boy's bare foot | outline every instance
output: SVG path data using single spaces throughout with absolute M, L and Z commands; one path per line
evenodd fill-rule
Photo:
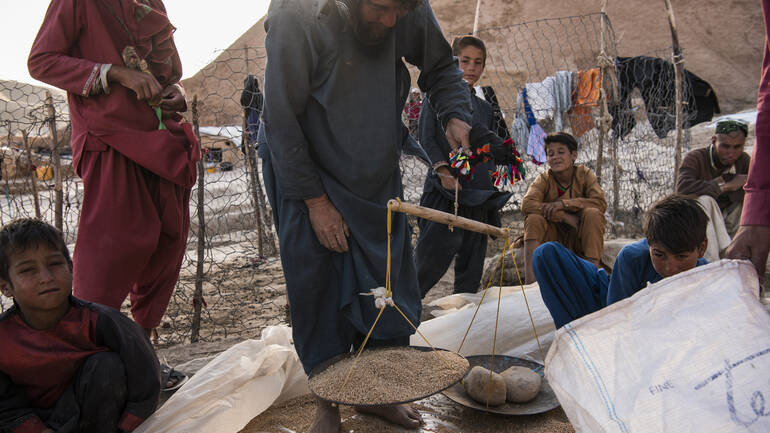
M 361 413 L 377 416 L 408 429 L 415 429 L 419 427 L 422 422 L 421 414 L 418 410 L 410 405 L 404 404 L 399 405 L 383 406 L 361 407 L 355 407 L 355 410 Z
M 339 408 L 328 402 L 317 399 L 315 418 L 309 430 L 309 433 L 339 433 L 340 429 L 340 417 Z

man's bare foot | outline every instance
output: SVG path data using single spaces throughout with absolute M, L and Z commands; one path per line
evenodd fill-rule
M 361 413 L 377 416 L 408 429 L 415 429 L 419 427 L 422 422 L 421 414 L 418 410 L 410 405 L 404 404 L 399 405 L 362 407 L 355 407 L 355 410 Z
M 340 429 L 340 417 L 339 408 L 326 401 L 317 400 L 315 418 L 309 430 L 309 433 L 339 433 Z

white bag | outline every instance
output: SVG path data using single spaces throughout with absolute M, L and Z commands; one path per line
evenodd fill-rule
M 286 326 L 272 326 L 264 329 L 260 340 L 249 340 L 239 343 L 219 355 L 199 371 L 172 396 L 160 409 L 137 428 L 133 433 L 234 433 L 240 431 L 256 416 L 274 404 L 308 393 L 307 379 L 291 341 L 291 329 Z
M 758 280 L 750 262 L 724 260 L 679 274 L 650 286 L 631 297 L 566 325 L 558 330 L 546 359 L 546 376 L 577 432 L 599 433 L 604 432 L 645 433 L 654 432 L 689 433 L 770 432 L 770 316 L 758 300 Z
M 544 352 L 552 340 L 554 333 L 554 323 L 543 301 L 537 284 L 525 286 L 526 296 L 532 315 L 531 320 L 520 286 L 503 287 L 495 350 L 496 354 L 515 356 L 526 355 L 542 361 L 532 327 L 533 320 Z M 473 294 L 454 294 L 434 301 L 429 305 L 444 308 L 448 313 L 422 323 L 418 330 L 436 347 L 457 351 L 484 292 Z M 460 353 L 465 356 L 476 355 L 487 355 L 492 353 L 498 295 L 501 291 L 499 287 L 490 287 Z M 427 345 L 419 334 L 413 334 L 410 340 L 411 345 L 422 346 Z

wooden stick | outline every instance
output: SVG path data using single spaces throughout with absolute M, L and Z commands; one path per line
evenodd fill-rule
M 393 211 L 395 211 L 408 214 L 432 221 L 449 225 L 475 232 L 494 236 L 504 238 L 508 235 L 508 230 L 490 225 L 466 218 L 452 215 L 452 214 L 408 203 L 401 202 L 397 200 L 390 200 L 388 204 Z
M 39 194 L 36 182 L 36 174 L 34 170 L 29 170 L 29 175 L 31 183 L 33 194 L 34 203 L 35 211 L 35 217 L 40 220 L 41 217 L 40 205 L 39 198 Z M 28 140 L 28 132 L 25 130 L 21 130 L 22 136 L 26 154 L 30 166 L 34 166 L 31 152 L 31 147 Z M 9 142 L 9 148 L 10 146 L 10 140 Z
M 251 144 L 249 140 L 250 131 L 248 131 L 248 113 L 249 107 L 243 109 L 243 113 L 241 145 L 246 162 L 249 175 L 250 185 L 255 213 L 255 218 L 258 240 L 258 252 L 261 257 L 265 257 L 263 240 L 264 238 L 262 220 L 259 203 L 257 196 L 255 173 L 254 167 L 252 165 L 252 153 Z M 247 51 L 246 46 L 243 51 Z M 248 64 L 248 56 L 246 59 Z
M 675 76 L 675 116 L 676 132 L 675 155 L 674 180 L 673 184 L 675 188 L 679 174 L 682 157 L 683 125 L 683 72 L 684 64 L 683 55 L 679 43 L 678 33 L 673 9 L 670 0 L 664 0 L 665 5 L 667 12 L 668 20 L 672 38 L 673 49 L 672 60 Z
M 190 340 L 192 344 L 199 341 L 200 336 L 201 318 L 203 302 L 203 289 L 205 250 L 205 226 L 204 203 L 205 182 L 204 155 L 202 154 L 198 162 L 197 197 L 198 228 L 197 239 L 197 255 L 195 287 L 193 297 L 193 316 L 191 326 L 191 335 Z M 201 143 L 199 128 L 198 98 L 196 93 L 193 98 L 192 107 L 192 112 L 194 131 L 199 143 Z
M 60 152 L 57 132 L 56 119 L 56 112 L 51 92 L 46 90 L 45 106 L 48 119 L 52 142 L 51 143 L 51 158 L 54 172 L 55 188 L 54 186 L 55 204 L 55 209 L 54 213 L 55 223 L 55 227 L 63 232 L 63 183 L 61 168 Z

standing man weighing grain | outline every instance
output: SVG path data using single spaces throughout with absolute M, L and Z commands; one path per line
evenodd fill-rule
M 468 91 L 427 0 L 273 0 L 267 18 L 264 128 L 267 144 L 260 146 L 266 188 L 274 212 L 291 311 L 294 342 L 306 373 L 323 361 L 359 346 L 378 313 L 371 298 L 358 295 L 385 284 L 387 243 L 386 222 L 386 201 L 402 195 L 399 155 L 408 132 L 399 117 L 410 88 L 410 76 L 402 58 L 421 69 L 418 85 L 429 95 L 453 148 L 467 147 L 471 109 Z M 404 214 L 393 215 L 391 276 L 394 300 L 414 324 L 419 324 L 421 301 L 411 249 L 411 231 Z M 407 345 L 413 330 L 391 307 L 385 311 L 367 346 Z M 361 409 L 411 429 L 419 426 L 420 414 L 407 405 Z M 338 432 L 340 425 L 339 409 L 320 400 L 311 432 Z

